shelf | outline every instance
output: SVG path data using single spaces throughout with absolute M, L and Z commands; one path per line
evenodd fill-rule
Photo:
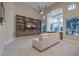
M 27 36 L 27 35 L 34 35 L 34 34 L 41 33 L 41 21 L 37 19 L 34 19 L 34 18 L 29 18 L 30 17 L 20 16 L 20 15 L 16 15 L 16 36 L 20 37 L 20 36 L 24 36 L 25 35 Z M 37 27 L 37 29 L 35 27 Z M 36 26 L 34 27 L 34 26 Z M 36 23 L 36 24 L 35 23 Z M 35 25 L 34 24 L 35 24 Z M 34 25 L 34 26 L 33 25 Z M 27 27 L 28 26 L 28 27 Z M 24 33 L 24 34 L 23 34 Z M 26 34 L 25 34 L 26 33 Z

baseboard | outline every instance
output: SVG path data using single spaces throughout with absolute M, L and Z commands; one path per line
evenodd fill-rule
M 0 51 L 0 56 L 1 56 L 5 46 L 15 40 L 16 39 L 11 39 L 5 42 L 4 43 L 1 48 Z
M 0 48 L 0 56 L 1 56 L 5 45 L 3 44 L 4 45 L 0 46 L 1 50 Z
M 11 39 L 7 41 L 4 43 L 6 45 L 14 41 L 16 39 Z

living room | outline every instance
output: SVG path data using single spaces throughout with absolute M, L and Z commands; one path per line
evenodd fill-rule
M 17 56 L 21 55 L 22 57 L 22 55 L 27 56 L 46 56 L 63 55 L 68 56 L 77 55 L 75 56 L 79 55 L 78 48 L 79 50 L 79 44 L 78 46 L 79 42 L 78 43 L 79 35 L 79 27 L 78 27 L 79 25 L 77 24 L 79 21 L 78 19 L 79 15 L 78 16 L 79 12 L 78 13 L 79 9 L 79 3 L 77 2 L 2 2 L 1 4 L 3 8 L 3 15 L 1 12 L 2 16 L 1 14 L 0 16 L 4 18 L 5 19 L 0 20 L 0 24 L 1 22 L 0 27 L 0 55 L 8 56 L 12 55 L 10 56 L 14 56 L 18 55 Z M 72 24 L 68 25 L 69 21 L 66 20 L 70 20 L 72 21 L 73 19 L 78 20 L 75 22 L 77 25 L 73 24 L 73 22 L 69 22 Z

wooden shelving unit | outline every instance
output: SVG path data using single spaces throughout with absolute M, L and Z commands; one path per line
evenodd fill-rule
M 25 17 L 23 16 L 16 15 L 16 32 L 21 32 L 19 31 L 23 32 L 25 28 L 24 25 L 25 27 L 24 21 L 25 23 Z
M 41 32 L 41 21 L 40 20 L 27 17 L 18 15 L 16 15 L 16 37 L 26 36 L 31 35 L 40 34 Z

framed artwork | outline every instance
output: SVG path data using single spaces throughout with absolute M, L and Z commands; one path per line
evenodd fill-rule
M 70 18 L 66 19 L 66 34 L 69 35 L 79 36 L 79 17 L 74 17 L 76 18 Z

